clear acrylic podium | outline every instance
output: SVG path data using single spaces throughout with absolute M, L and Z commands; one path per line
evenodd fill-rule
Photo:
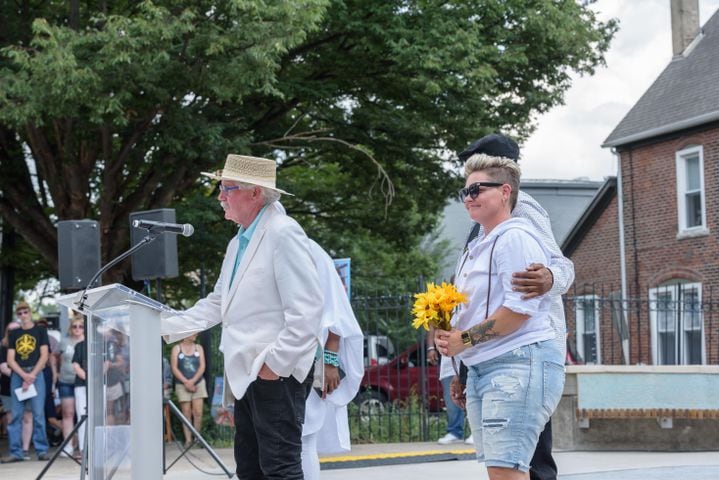
M 90 480 L 129 479 L 158 479 L 163 477 L 162 375 L 160 313 L 174 310 L 121 284 L 113 284 L 88 290 L 83 312 L 87 315 L 86 337 L 88 356 L 87 383 L 88 396 L 87 431 L 88 470 Z M 82 292 L 62 296 L 57 302 L 62 305 L 77 311 Z

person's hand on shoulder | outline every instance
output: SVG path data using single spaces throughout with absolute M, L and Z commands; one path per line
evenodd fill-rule
M 545 294 L 551 290 L 553 283 L 553 275 L 550 269 L 539 263 L 531 263 L 525 271 L 515 272 L 512 275 L 512 282 L 513 290 L 524 294 L 521 299 L 531 299 Z

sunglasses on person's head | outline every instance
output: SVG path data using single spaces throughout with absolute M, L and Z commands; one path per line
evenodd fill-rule
M 504 183 L 498 182 L 475 182 L 467 187 L 463 188 L 458 191 L 459 200 L 463 203 L 468 196 L 473 200 L 482 192 L 481 187 L 499 187 L 505 184 Z

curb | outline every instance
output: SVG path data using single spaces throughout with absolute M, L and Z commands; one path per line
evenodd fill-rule
M 353 455 L 324 458 L 320 460 L 321 470 L 330 470 L 348 468 L 357 468 L 379 466 L 433 462 L 446 461 L 471 460 L 476 458 L 476 452 L 472 449 L 463 449 L 459 450 L 430 450 L 422 451 L 380 454 Z

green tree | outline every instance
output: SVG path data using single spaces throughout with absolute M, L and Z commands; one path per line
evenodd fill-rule
M 432 256 L 417 249 L 422 236 L 431 231 L 446 200 L 459 184 L 451 153 L 482 134 L 499 130 L 511 132 L 521 140 L 532 131 L 534 116 L 560 103 L 570 83 L 570 72 L 590 73 L 601 61 L 617 25 L 599 22 L 591 10 L 573 0 L 362 1 L 358 0 L 210 1 L 100 2 L 48 2 L 41 7 L 10 7 L 0 0 L 2 11 L 11 11 L 0 38 L 4 47 L 0 71 L 0 213 L 54 270 L 57 264 L 55 220 L 94 217 L 101 222 L 103 258 L 107 260 L 127 248 L 129 212 L 175 205 L 181 222 L 191 217 L 213 230 L 206 242 L 180 242 L 184 272 L 195 272 L 201 257 L 213 279 L 227 235 L 205 211 L 213 202 L 211 188 L 197 179 L 201 170 L 218 168 L 229 151 L 278 158 L 280 185 L 297 196 L 284 199 L 285 206 L 332 255 L 355 257 L 354 270 L 365 282 L 434 272 Z M 115 271 L 116 280 L 127 275 L 128 264 Z M 192 285 L 197 279 L 187 276 L 177 282 Z

